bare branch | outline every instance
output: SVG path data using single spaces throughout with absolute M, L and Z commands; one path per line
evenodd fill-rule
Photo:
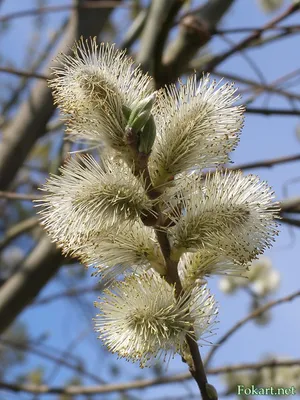
M 300 220 L 295 219 L 284 216 L 281 216 L 281 222 L 292 226 L 299 227 L 300 227 Z
M 282 212 L 297 213 L 299 213 L 300 211 L 300 197 L 295 197 L 293 198 L 285 199 L 281 201 L 280 205 L 281 209 Z
M 220 29 L 216 29 L 212 31 L 212 34 L 215 35 L 234 34 L 237 33 L 246 33 L 255 31 L 261 33 L 263 33 L 271 30 L 280 31 L 289 31 L 287 32 L 294 31 L 299 31 L 300 29 L 300 25 L 287 25 L 285 26 L 271 26 L 267 28 L 257 27 L 244 27 L 238 28 Z
M 36 217 L 32 217 L 25 220 L 21 221 L 8 229 L 3 237 L 0 242 L 0 251 L 1 251 L 15 239 L 22 234 L 23 234 L 34 228 L 38 225 L 38 221 Z
M 239 321 L 231 328 L 220 338 L 217 346 L 212 347 L 206 358 L 205 362 L 205 366 L 208 366 L 213 356 L 218 349 L 220 349 L 221 345 L 227 341 L 235 332 L 243 326 L 249 321 L 261 315 L 270 309 L 276 306 L 284 303 L 289 302 L 300 296 L 300 291 L 296 291 L 296 292 L 282 298 L 269 302 L 263 306 L 256 309 L 245 317 Z
M 58 394 L 81 395 L 88 395 L 110 393 L 118 391 L 123 392 L 127 390 L 141 389 L 158 385 L 182 382 L 191 378 L 190 374 L 184 373 L 171 376 L 149 379 L 140 380 L 129 382 L 115 384 L 111 384 L 95 386 L 86 386 L 50 387 L 46 385 L 30 385 L 32 384 L 22 385 L 5 382 L 4 381 L 0 382 L 0 388 L 15 392 L 25 392 L 33 394 Z M 288 360 L 274 360 L 276 359 L 258 363 L 245 363 L 215 368 L 208 370 L 208 374 L 213 375 L 218 375 L 233 372 L 247 370 L 254 370 L 258 371 L 265 368 L 288 367 L 298 365 L 300 365 L 300 359 Z
M 215 57 L 206 65 L 205 70 L 206 72 L 212 71 L 215 67 L 219 65 L 232 55 L 244 49 L 260 38 L 263 32 L 270 29 L 275 26 L 280 22 L 281 22 L 296 12 L 300 9 L 300 2 L 295 2 L 289 6 L 286 10 L 279 15 L 272 19 L 259 30 L 255 31 L 228 50 L 221 54 Z
M 300 114 L 300 110 L 277 109 L 265 108 L 261 108 L 247 107 L 246 110 L 247 113 L 252 114 L 260 114 L 268 116 L 271 115 L 290 116 L 299 116 Z
M 213 71 L 213 75 L 233 81 L 242 82 L 240 83 L 246 84 L 251 86 L 250 88 L 246 88 L 238 91 L 242 94 L 253 90 L 255 92 L 259 91 L 259 93 L 265 91 L 278 94 L 285 97 L 289 99 L 293 99 L 300 100 L 300 96 L 295 93 L 289 92 L 275 86 L 281 84 L 283 78 L 288 79 L 290 74 L 294 75 L 299 73 L 300 69 L 296 69 L 298 70 L 293 71 L 287 75 L 278 79 L 270 84 L 265 85 L 245 77 L 223 71 Z M 198 69 L 197 65 L 194 62 L 191 66 L 191 68 Z
M 5 73 L 16 75 L 27 78 L 34 78 L 43 80 L 47 80 L 49 78 L 45 75 L 33 72 L 30 72 L 12 68 L 6 67 L 0 67 L 0 72 Z
M 228 169 L 233 170 L 244 170 L 258 168 L 269 168 L 274 166 L 291 162 L 298 161 L 300 160 L 300 154 L 295 154 L 297 155 L 286 156 L 264 160 L 241 164 L 228 167 Z
M 130 48 L 135 41 L 139 36 L 144 28 L 148 13 L 146 9 L 142 9 L 139 13 L 138 15 L 132 23 L 128 30 L 124 36 L 122 41 L 119 47 L 122 49 L 126 49 Z
M 36 200 L 42 198 L 42 196 L 38 194 L 25 194 L 13 192 L 0 191 L 0 198 L 6 199 L 8 200 L 12 200 L 31 201 Z
M 169 22 L 172 22 L 174 16 L 178 11 L 183 3 L 182 0 L 153 0 L 150 4 L 145 26 L 141 36 L 141 43 L 140 50 L 137 57 L 137 62 L 141 64 L 142 68 L 152 74 L 154 70 L 154 56 L 157 51 L 158 46 L 160 49 L 159 53 L 162 53 L 163 46 L 170 26 Z
M 20 18 L 37 15 L 47 13 L 53 13 L 60 12 L 68 10 L 80 9 L 111 8 L 118 7 L 122 4 L 122 0 L 111 0 L 103 1 L 87 1 L 83 4 L 77 5 L 71 5 L 49 6 L 43 7 L 26 10 L 19 11 L 6 15 L 0 17 L 0 23 L 7 22 L 13 19 Z M 123 3 L 123 8 L 130 5 L 124 5 Z
M 173 83 L 185 70 L 188 64 L 198 51 L 202 47 L 211 39 L 211 31 L 218 23 L 226 12 L 227 12 L 235 0 L 209 0 L 193 14 L 188 14 L 180 20 L 179 32 L 176 38 L 171 43 L 166 50 L 163 59 L 163 64 L 161 68 L 159 80 L 165 84 Z
M 47 304 L 53 301 L 60 300 L 63 298 L 87 294 L 90 294 L 94 292 L 98 292 L 98 293 L 102 290 L 103 290 L 104 285 L 101 280 L 101 283 L 99 283 L 85 287 L 79 288 L 74 288 L 66 290 L 66 291 L 47 296 L 40 299 L 39 299 L 30 305 L 33 306 L 38 306 L 42 305 Z
M 37 139 L 46 133 L 46 125 L 55 110 L 51 92 L 45 81 L 39 81 L 33 88 L 29 97 L 24 100 L 8 128 L 3 131 L 3 139 L 0 145 L 0 190 L 7 188 L 13 179 Z M 82 35 L 86 37 L 91 36 L 97 36 L 102 29 L 112 9 L 112 8 L 98 8 L 94 9 L 88 8 L 73 11 L 64 39 L 57 53 L 64 53 L 69 54 L 76 38 Z M 54 62 L 49 66 L 52 67 L 58 63 Z M 102 1 L 88 3 L 100 4 Z M 49 67 L 46 75 L 48 75 Z
M 63 261 L 63 256 L 50 241 L 47 237 L 43 237 L 40 241 L 24 261 L 19 266 L 17 270 L 0 288 L 0 334 L 4 331 L 16 317 L 38 294 L 42 288 L 56 273 Z
M 71 362 L 70 357 L 68 358 L 57 356 L 58 350 L 50 352 L 42 349 L 37 348 L 37 347 L 30 343 L 26 344 L 26 345 L 12 341 L 8 339 L 4 339 L 0 338 L 0 343 L 4 345 L 9 346 L 16 349 L 20 351 L 28 352 L 49 360 L 54 363 L 63 365 L 63 366 L 87 377 L 93 380 L 98 383 L 104 383 L 98 376 L 94 374 L 89 372 L 82 368 L 82 364 L 78 361 L 77 365 L 74 363 L 77 361 Z

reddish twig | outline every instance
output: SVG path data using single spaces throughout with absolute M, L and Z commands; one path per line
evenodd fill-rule
M 282 13 L 274 18 L 258 30 L 254 31 L 248 36 L 244 39 L 239 42 L 234 46 L 228 50 L 217 56 L 212 59 L 205 67 L 205 71 L 212 71 L 215 67 L 223 62 L 229 57 L 238 52 L 244 49 L 254 42 L 255 40 L 259 39 L 263 32 L 270 29 L 275 26 L 282 21 L 296 12 L 300 10 L 300 3 L 298 2 L 293 4 L 292 4 Z

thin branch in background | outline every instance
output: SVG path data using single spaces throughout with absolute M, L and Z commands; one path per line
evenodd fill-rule
M 52 132 L 59 131 L 64 128 L 65 124 L 63 120 L 59 119 L 50 122 L 46 125 L 46 129 L 47 133 Z
M 241 164 L 228 167 L 228 169 L 233 170 L 245 170 L 259 168 L 270 168 L 274 166 L 291 162 L 300 161 L 300 154 L 296 154 L 296 155 L 285 156 L 281 157 L 264 160 L 262 160 Z
M 72 340 L 67 342 L 67 347 L 66 349 L 61 351 L 61 353 L 59 362 L 56 362 L 49 374 L 46 381 L 50 383 L 51 381 L 55 379 L 60 371 L 61 367 L 64 365 L 63 360 L 67 359 L 67 361 L 72 354 L 76 346 L 80 344 L 83 339 L 89 334 L 90 334 L 90 328 L 89 326 L 82 331 Z M 105 382 L 106 381 L 93 374 L 93 376 L 98 378 L 97 379 L 98 383 L 104 384 Z
M 281 109 L 277 108 L 276 109 L 270 108 L 263 108 L 247 107 L 246 110 L 247 113 L 252 114 L 259 114 L 268 116 L 272 115 L 285 116 L 299 116 L 300 114 L 300 110 Z
M 242 49 L 239 51 L 241 56 L 246 62 L 256 75 L 258 78 L 260 82 L 260 84 L 265 85 L 267 84 L 267 81 L 264 75 L 264 74 L 258 66 L 246 52 L 246 49 Z M 225 36 L 226 35 L 221 35 L 221 37 L 228 45 L 229 43 L 229 48 L 232 48 L 237 45 L 230 39 Z
M 280 22 L 281 22 L 293 14 L 299 11 L 300 7 L 300 2 L 295 2 L 289 6 L 286 10 L 279 15 L 272 19 L 266 24 L 258 31 L 253 32 L 248 36 L 244 39 L 239 42 L 232 48 L 213 58 L 205 67 L 205 71 L 209 72 L 213 70 L 217 66 L 219 65 L 232 55 L 244 49 L 257 40 L 261 37 L 263 31 L 267 30 L 275 26 Z
M 119 46 L 120 49 L 130 49 L 130 48 L 140 35 L 144 28 L 145 24 L 148 14 L 148 9 L 142 9 L 134 20 L 131 24 L 127 31 L 122 39 L 122 41 Z
M 0 198 L 8 200 L 13 200 L 30 201 L 37 200 L 42 198 L 42 196 L 38 194 L 25 194 L 13 192 L 0 191 Z
M 0 252 L 14 240 L 21 235 L 31 230 L 37 226 L 38 226 L 38 221 L 36 217 L 31 217 L 27 219 L 22 221 L 21 221 L 9 228 L 7 230 L 4 236 L 0 241 Z
M 82 295 L 89 294 L 103 290 L 104 286 L 104 285 L 101 280 L 101 283 L 98 283 L 94 285 L 90 285 L 85 287 L 79 288 L 73 288 L 66 290 L 62 292 L 56 293 L 52 295 L 46 296 L 39 299 L 30 305 L 33 306 L 37 306 L 44 305 L 57 300 L 60 300 L 66 297 L 70 297 Z
M 45 76 L 45 75 L 33 72 L 30 72 L 17 69 L 8 67 L 0 67 L 0 72 L 5 73 L 16 75 L 27 78 L 34 78 L 44 80 L 46 80 L 50 77 Z
M 300 220 L 295 219 L 288 217 L 287 217 L 283 215 L 282 217 L 281 215 L 281 222 L 295 227 L 300 227 Z
M 234 0 L 212 0 L 206 2 L 200 7 L 198 8 L 196 13 L 192 14 L 188 14 L 181 19 L 178 33 L 174 39 L 170 43 L 164 51 L 163 64 L 160 73 L 160 81 L 166 84 L 172 83 L 176 81 L 180 75 L 185 72 L 191 60 L 195 57 L 199 50 L 207 44 L 211 38 L 210 30 L 216 26 L 220 22 L 222 18 L 228 11 L 234 2 Z
M 152 75 L 157 75 L 157 72 L 161 64 L 161 58 L 165 41 L 167 37 L 168 29 L 171 25 L 173 19 L 180 9 L 183 4 L 182 0 L 153 0 L 149 6 L 147 17 L 144 28 L 141 34 L 141 44 L 139 53 L 136 61 L 141 64 L 143 70 L 148 72 Z M 153 76 L 156 78 L 156 85 L 159 87 L 157 76 Z
M 31 64 L 29 73 L 36 73 L 48 57 L 67 27 L 69 22 L 67 17 L 60 26 L 55 32 L 47 43 L 45 47 L 38 56 Z M 28 77 L 23 76 L 18 84 L 17 88 L 14 89 L 12 94 L 7 101 L 3 104 L 2 109 L 2 114 L 5 115 L 11 108 L 15 104 L 16 104 L 21 95 L 26 88 L 29 82 Z
M 271 83 L 272 86 L 277 86 L 278 89 L 280 89 L 280 85 L 282 87 L 284 86 L 292 79 L 299 76 L 300 72 L 300 68 L 296 68 L 296 69 L 289 72 L 285 74 L 273 81 Z
M 294 197 L 282 200 L 281 200 L 280 204 L 281 210 L 282 212 L 293 213 L 300 213 L 300 197 Z
M 279 88 L 278 86 L 287 80 L 291 79 L 290 78 L 289 75 L 291 74 L 286 74 L 286 75 L 276 79 L 269 84 L 269 86 L 277 89 L 277 94 L 280 94 L 285 96 L 289 102 L 293 107 L 293 109 L 295 109 L 294 104 L 293 102 L 299 98 L 300 100 L 300 96 L 293 96 L 293 94 L 289 92 L 287 92 Z M 245 104 L 246 105 L 252 102 L 256 99 L 257 99 L 260 94 L 264 93 L 264 89 L 262 87 L 260 88 L 256 88 L 253 94 L 244 102 Z M 240 91 L 240 93 L 244 93 L 248 91 L 247 89 L 245 90 Z M 275 93 L 274 91 L 270 91 L 270 93 Z
M 129 382 L 96 386 L 79 386 L 57 387 L 50 387 L 46 385 L 38 385 L 26 384 L 22 385 L 8 382 L 0 381 L 0 388 L 8 391 L 29 393 L 34 394 L 54 394 L 85 395 L 91 395 L 118 392 L 116 391 L 123 392 L 129 390 L 142 389 L 159 385 L 183 382 L 183 381 L 191 379 L 190 374 L 186 373 L 150 379 L 137 380 Z M 297 365 L 298 367 L 300 364 L 300 359 L 286 360 L 285 361 L 273 359 L 271 360 L 258 363 L 244 363 L 216 368 L 208 370 L 208 375 L 218 375 L 233 372 L 237 372 L 247 370 L 259 371 L 265 368 L 289 367 Z
M 212 31 L 213 36 L 214 35 L 235 34 L 244 33 L 250 33 L 254 31 L 256 32 L 263 33 L 271 30 L 271 31 L 275 30 L 276 31 L 300 31 L 300 25 L 284 25 L 282 26 L 272 26 L 268 28 L 254 27 L 247 27 L 223 29 L 216 29 Z
M 300 96 L 294 93 L 288 92 L 280 88 L 273 86 L 275 81 L 271 84 L 263 85 L 259 83 L 248 78 L 243 77 L 239 75 L 237 75 L 223 71 L 214 71 L 213 74 L 221 78 L 225 78 L 232 81 L 236 81 L 244 84 L 252 86 L 252 87 L 239 90 L 239 93 L 242 94 L 246 93 L 252 90 L 255 91 L 266 91 L 284 96 L 288 98 L 295 99 L 300 101 Z M 278 85 L 283 77 L 282 77 L 276 80 Z M 294 73 L 297 71 L 299 74 L 300 69 L 298 69 L 292 73 Z
M 91 379 L 95 382 L 102 384 L 103 380 L 98 377 L 98 375 L 86 371 L 81 362 L 76 362 L 75 359 L 72 363 L 70 357 L 66 358 L 67 357 L 57 356 L 56 354 L 61 352 L 57 349 L 53 350 L 50 352 L 39 348 L 35 345 L 30 343 L 30 342 L 25 345 L 15 342 L 10 340 L 6 338 L 0 338 L 0 344 L 11 347 L 20 351 L 27 352 L 48 360 L 56 364 L 60 364 L 69 369 L 72 370 L 81 375 Z
M 207 356 L 205 362 L 205 366 L 207 367 L 211 361 L 215 353 L 232 335 L 249 321 L 261 315 L 270 309 L 276 306 L 284 303 L 289 302 L 300 296 L 300 291 L 296 291 L 296 292 L 282 298 L 275 300 L 269 302 L 263 306 L 256 309 L 245 317 L 239 321 L 222 336 L 219 340 L 217 346 L 212 347 Z
M 13 19 L 17 19 L 30 16 L 33 16 L 45 13 L 53 13 L 65 11 L 72 10 L 80 8 L 82 9 L 101 8 L 112 8 L 121 6 L 124 7 L 129 7 L 131 3 L 123 4 L 121 0 L 109 0 L 105 1 L 86 1 L 82 4 L 78 5 L 72 5 L 48 6 L 44 7 L 25 10 L 14 12 L 0 17 L 0 23 L 7 22 Z

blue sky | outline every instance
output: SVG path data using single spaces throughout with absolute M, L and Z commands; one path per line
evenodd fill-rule
M 110 378 L 107 372 L 108 362 L 112 357 L 104 352 L 100 341 L 96 340 L 91 319 L 95 313 L 93 302 L 96 298 L 95 294 L 87 295 L 84 310 L 72 301 L 59 300 L 50 305 L 35 307 L 28 307 L 20 318 L 27 322 L 33 338 L 46 331 L 50 333 L 47 344 L 63 350 L 80 335 L 86 334 L 86 338 L 73 348 L 73 353 L 84 357 L 89 370 L 106 380 Z M 230 339 L 226 345 L 218 350 L 212 365 L 218 366 L 243 362 L 255 362 L 268 353 L 300 358 L 299 338 L 300 334 L 299 307 L 299 299 L 294 302 L 280 306 L 272 311 L 272 321 L 265 329 L 250 322 Z M 236 164 L 299 153 L 300 143 L 296 136 L 295 131 L 299 119 L 295 117 L 273 116 L 261 116 L 246 114 L 245 126 L 241 138 L 240 144 L 231 157 Z M 281 284 L 276 296 L 280 297 L 299 289 L 300 274 L 299 257 L 300 230 L 288 228 L 283 225 L 280 229 L 280 235 L 273 248 L 265 253 L 271 258 L 274 265 L 281 273 Z M 299 52 L 294 50 L 299 48 L 299 36 L 295 36 L 264 47 L 247 52 L 260 68 L 267 82 L 271 82 L 281 76 L 299 67 Z M 209 285 L 217 300 L 220 308 L 218 330 L 212 339 L 215 343 L 223 333 L 247 312 L 250 300 L 244 292 L 229 296 L 222 294 L 218 288 L 218 278 L 209 279 Z M 12 23 L 9 34 L 0 37 L 2 53 L 15 62 L 17 67 L 22 68 L 27 41 L 33 26 L 33 18 L 25 17 Z M 235 5 L 223 21 L 223 28 L 262 26 L 272 16 L 263 14 L 254 0 L 236 0 Z M 270 169 L 251 170 L 269 182 L 274 189 L 278 199 L 284 198 L 283 187 L 290 179 L 299 177 L 299 182 L 289 185 L 289 196 L 299 196 L 300 188 L 299 163 L 295 162 Z M 255 72 L 241 56 L 237 54 L 221 65 L 218 70 L 258 80 Z M 176 385 L 149 389 L 143 392 L 143 399 L 166 395 L 186 393 L 188 398 L 187 388 L 197 389 L 193 382 L 189 382 L 185 385 Z M 119 359 L 119 367 L 124 373 L 117 380 L 133 379 L 138 376 L 145 376 L 152 372 L 142 371 L 137 367 Z M 16 10 L 32 8 L 36 3 L 32 0 L 23 0 L 20 7 L 20 2 L 5 0 L 0 10 L 3 15 Z M 67 11 L 49 15 L 42 27 L 50 35 L 67 14 Z M 267 97 L 263 94 L 253 105 L 258 107 L 267 104 L 271 107 L 289 107 L 288 103 L 283 99 L 273 95 L 266 104 Z M 64 290 L 63 272 L 41 292 L 41 297 Z M 170 363 L 168 373 L 185 371 L 186 367 L 178 357 Z M 228 45 L 216 37 L 211 43 L 210 50 L 216 53 L 225 49 Z M 61 369 L 58 375 L 50 384 L 61 385 L 68 376 L 73 376 L 65 369 Z M 29 366 L 44 365 L 44 361 L 34 356 L 29 356 Z M 32 396 L 5 394 L 0 399 L 7 400 L 15 398 L 32 398 Z M 114 16 L 114 20 L 122 25 L 124 11 L 117 11 Z M 299 14 L 287 19 L 284 24 L 299 24 Z M 87 275 L 82 282 L 82 286 L 95 283 L 95 279 Z M 0 75 L 0 83 L 11 81 L 17 79 L 6 75 Z M 48 5 L 70 4 L 61 0 L 49 0 Z M 230 35 L 231 40 L 239 41 L 244 35 Z M 48 375 L 52 369 L 46 362 Z M 219 386 L 219 380 L 210 380 Z M 207 348 L 202 349 L 203 356 L 207 352 Z M 292 90 L 299 91 L 299 86 L 295 86 Z M 285 0 L 285 7 L 291 2 Z

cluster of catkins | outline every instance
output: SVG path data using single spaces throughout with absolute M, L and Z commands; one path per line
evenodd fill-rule
M 239 288 L 249 288 L 254 295 L 258 297 L 263 298 L 268 296 L 275 292 L 278 288 L 280 283 L 280 276 L 279 271 L 274 268 L 270 259 L 266 257 L 261 257 L 257 260 L 254 260 L 251 264 L 249 270 L 244 273 L 240 276 L 223 276 L 219 282 L 219 287 L 224 293 L 229 294 L 235 293 Z
M 93 266 L 102 277 L 108 277 L 112 284 L 95 304 L 100 310 L 95 320 L 96 330 L 110 350 L 127 359 L 140 362 L 141 366 L 149 365 L 154 360 L 178 353 L 187 356 L 187 336 L 204 344 L 215 322 L 217 308 L 213 297 L 207 289 L 205 277 L 214 274 L 239 274 L 246 270 L 250 261 L 270 246 L 277 231 L 275 219 L 278 213 L 278 205 L 273 202 L 273 193 L 267 184 L 257 177 L 216 167 L 229 161 L 229 154 L 236 147 L 243 124 L 243 107 L 234 104 L 238 98 L 233 84 L 217 84 L 205 75 L 199 82 L 194 74 L 184 84 L 180 83 L 155 91 L 150 77 L 142 72 L 125 53 L 108 44 L 97 45 L 95 40 L 81 40 L 75 45 L 73 56 L 61 56 L 61 67 L 54 69 L 55 76 L 50 82 L 55 100 L 65 117 L 69 132 L 74 140 L 79 139 L 95 146 L 101 146 L 99 161 L 90 155 L 77 154 L 62 166 L 60 176 L 51 176 L 43 188 L 45 195 L 41 203 L 41 220 L 51 237 L 67 254 L 75 256 L 88 266 Z

